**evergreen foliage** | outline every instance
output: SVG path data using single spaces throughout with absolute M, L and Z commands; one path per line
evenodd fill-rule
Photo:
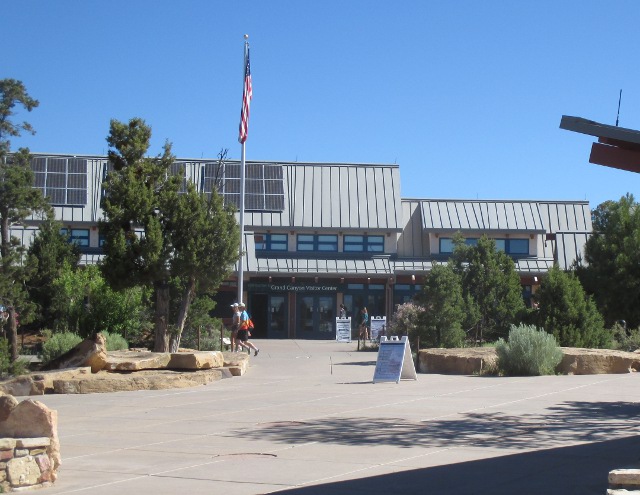
M 535 294 L 536 299 L 539 303 L 539 308 L 537 312 L 537 325 L 544 328 L 555 337 L 561 346 L 598 348 L 609 346 L 611 336 L 604 328 L 604 321 L 592 299 L 586 295 L 575 273 L 565 272 L 555 265 L 542 280 L 539 290 Z
M 425 309 L 419 316 L 419 327 L 416 331 L 420 336 L 420 343 L 430 347 L 459 347 L 463 345 L 465 333 L 461 326 L 465 316 L 461 282 L 460 278 L 451 265 L 435 265 L 426 278 L 423 290 L 417 299 Z
M 500 337 L 496 345 L 496 352 L 498 356 L 498 368 L 504 375 L 521 376 L 532 376 L 553 374 L 556 367 L 562 359 L 563 354 L 554 337 L 543 330 L 538 330 L 535 326 L 522 324 L 518 326 L 512 325 L 507 342 Z
M 61 316 L 54 313 L 52 303 L 55 292 L 54 287 L 54 281 L 61 275 L 66 266 L 75 272 L 80 258 L 80 251 L 77 245 L 69 242 L 68 236 L 60 233 L 62 224 L 54 218 L 53 212 L 49 211 L 41 224 L 28 250 L 27 262 L 30 267 L 30 275 L 27 284 L 29 295 L 36 308 L 36 324 L 42 328 L 54 328 L 55 320 Z
M 464 324 L 465 328 L 474 329 L 476 342 L 480 342 L 506 336 L 511 324 L 519 320 L 525 310 L 520 281 L 513 260 L 505 253 L 496 249 L 495 241 L 483 235 L 474 246 L 466 246 L 461 236 L 457 235 L 454 240 L 455 248 L 451 261 L 454 271 L 459 274 L 462 284 L 462 293 L 465 306 L 466 318 Z
M 22 106 L 27 112 L 38 106 L 38 101 L 29 96 L 22 82 L 12 79 L 1 79 L 0 85 L 0 303 L 9 309 L 8 334 L 10 351 L 12 362 L 18 359 L 17 328 L 17 314 L 25 324 L 31 319 L 32 308 L 25 286 L 25 281 L 29 277 L 28 268 L 22 264 L 24 251 L 18 239 L 11 236 L 10 231 L 11 226 L 23 221 L 32 214 L 36 216 L 45 212 L 49 208 L 39 189 L 33 188 L 34 176 L 30 168 L 29 149 L 23 148 L 10 156 L 10 138 L 20 136 L 22 131 L 33 133 L 33 129 L 27 122 L 17 123 L 13 121 L 16 105 Z
M 238 260 L 239 232 L 233 209 L 223 207 L 222 199 L 214 190 L 209 196 L 199 193 L 192 182 L 183 180 L 183 171 L 171 170 L 174 161 L 170 144 L 166 142 L 162 155 L 155 158 L 146 158 L 151 131 L 142 119 L 132 119 L 127 125 L 112 119 L 108 142 L 111 147 L 109 158 L 115 169 L 109 173 L 105 185 L 105 196 L 102 205 L 106 220 L 99 225 L 106 238 L 103 271 L 110 282 L 118 287 L 145 286 L 153 289 L 155 305 L 155 351 L 177 350 L 191 304 L 196 296 L 217 287 L 228 275 L 233 263 Z
M 577 273 L 586 291 L 594 296 L 597 305 L 605 320 L 606 325 L 610 326 L 619 320 L 625 320 L 630 329 L 640 326 L 640 206 L 632 194 L 628 194 L 617 201 L 607 201 L 598 206 L 593 212 L 593 234 L 586 243 L 584 257 L 587 265 L 578 267 Z
M 9 343 L 7 339 L 3 337 L 0 337 L 0 379 L 4 378 L 7 376 L 15 376 L 24 374 L 28 372 L 28 362 L 23 359 L 19 359 L 12 361 L 11 356 Z

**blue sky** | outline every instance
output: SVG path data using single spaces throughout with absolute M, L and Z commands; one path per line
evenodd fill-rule
M 589 200 L 592 207 L 638 189 L 640 175 L 587 163 L 593 137 L 558 129 L 563 113 L 615 125 L 619 91 L 623 90 L 619 125 L 640 130 L 640 65 L 638 61 L 640 2 L 634 0 L 547 0 L 425 1 L 329 0 L 316 1 L 114 0 L 4 0 L 1 5 L 4 45 L 0 59 L 0 78 L 21 79 L 40 106 L 29 114 L 21 111 L 16 119 L 30 121 L 38 134 L 12 140 L 12 147 L 27 146 L 34 152 L 104 154 L 110 119 L 144 118 L 153 130 L 151 154 L 158 154 L 165 139 L 173 143 L 174 154 L 182 158 L 213 158 L 225 147 L 232 159 L 241 157 L 237 138 L 242 88 L 243 34 L 250 34 L 253 95 L 246 159 L 253 160 L 400 164 L 402 197 L 412 198 Z

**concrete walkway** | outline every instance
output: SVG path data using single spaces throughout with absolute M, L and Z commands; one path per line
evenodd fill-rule
M 609 469 L 640 466 L 640 378 L 639 374 L 505 378 L 419 374 L 417 381 L 372 384 L 376 353 L 356 352 L 356 344 L 321 341 L 258 341 L 261 351 L 246 375 L 191 389 L 42 397 L 37 399 L 58 410 L 62 465 L 57 483 L 41 493 L 140 494 L 215 494 L 236 495 L 274 493 L 295 494 L 605 494 Z

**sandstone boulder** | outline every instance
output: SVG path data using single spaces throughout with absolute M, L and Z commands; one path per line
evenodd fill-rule
M 40 372 L 7 379 L 7 380 L 0 382 L 0 392 L 16 396 L 42 395 L 53 392 L 53 380 L 60 379 L 67 379 L 89 374 L 91 373 L 91 367 L 83 367 L 79 368 L 72 368 Z
M 18 403 L 14 396 L 4 393 L 0 392 L 0 424 L 6 421 L 9 417 L 11 413 Z
M 95 373 L 103 369 L 106 364 L 106 342 L 104 337 L 100 332 L 92 339 L 86 339 L 66 353 L 44 365 L 41 369 L 46 370 L 87 366 L 91 367 L 91 371 Z
M 249 361 L 249 355 L 244 353 L 226 351 L 222 353 L 224 363 L 224 367 L 229 370 L 232 376 L 242 376 L 246 371 L 248 367 Z
M 581 375 L 586 374 L 606 374 L 627 373 L 640 370 L 640 355 L 635 353 L 603 349 L 587 349 L 562 347 L 563 359 L 556 368 L 557 373 Z M 419 371 L 425 373 L 462 374 L 478 374 L 497 365 L 497 356 L 494 347 L 485 347 L 483 348 L 436 349 L 423 349 L 418 352 Z
M 561 363 L 557 366 L 556 371 L 560 373 L 580 375 L 591 374 L 614 374 L 627 373 L 640 370 L 640 355 L 630 352 L 602 349 L 562 348 L 563 356 Z
M 47 449 L 47 453 L 53 464 L 53 477 L 52 482 L 55 478 L 55 473 L 61 462 L 58 436 L 57 417 L 57 411 L 49 409 L 46 405 L 38 401 L 28 399 L 19 403 L 12 408 L 9 415 L 5 421 L 0 421 L 0 437 L 25 438 L 46 437 L 50 439 Z
M 73 394 L 104 393 L 122 391 L 149 390 L 159 390 L 175 388 L 184 388 L 204 385 L 230 376 L 224 370 L 217 368 L 215 369 L 199 370 L 188 372 L 182 372 L 170 370 L 143 370 L 127 373 L 109 372 L 103 371 L 84 378 L 54 381 L 54 393 Z
M 193 351 L 187 352 L 172 353 L 167 368 L 172 369 L 183 369 L 187 370 L 206 369 L 222 367 L 224 363 L 223 354 L 218 351 Z
M 171 357 L 170 353 L 163 353 L 153 352 L 146 350 L 125 350 L 121 351 L 111 351 L 107 352 L 105 367 L 103 369 L 109 371 L 134 371 L 148 369 L 159 369 L 166 368 L 170 361 Z
M 494 348 L 488 347 L 479 347 L 477 348 L 443 349 L 428 349 L 420 350 L 418 354 L 418 370 L 423 373 L 462 374 L 467 375 L 478 374 L 494 366 L 497 360 L 497 356 Z

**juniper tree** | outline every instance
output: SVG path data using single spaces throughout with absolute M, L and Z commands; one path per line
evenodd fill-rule
M 153 288 L 155 304 L 155 351 L 177 350 L 191 303 L 196 295 L 216 288 L 228 275 L 232 265 L 238 259 L 239 231 L 233 209 L 224 207 L 220 194 L 213 190 L 208 196 L 196 190 L 195 185 L 188 180 L 185 185 L 183 170 L 171 170 L 175 160 L 169 142 L 165 143 L 162 154 L 155 157 L 146 157 L 152 129 L 141 119 L 135 117 L 126 124 L 112 119 L 107 141 L 111 148 L 108 154 L 114 170 L 107 175 L 102 206 L 106 218 L 100 224 L 101 232 L 105 235 L 103 271 L 108 280 L 120 287 L 143 285 Z

